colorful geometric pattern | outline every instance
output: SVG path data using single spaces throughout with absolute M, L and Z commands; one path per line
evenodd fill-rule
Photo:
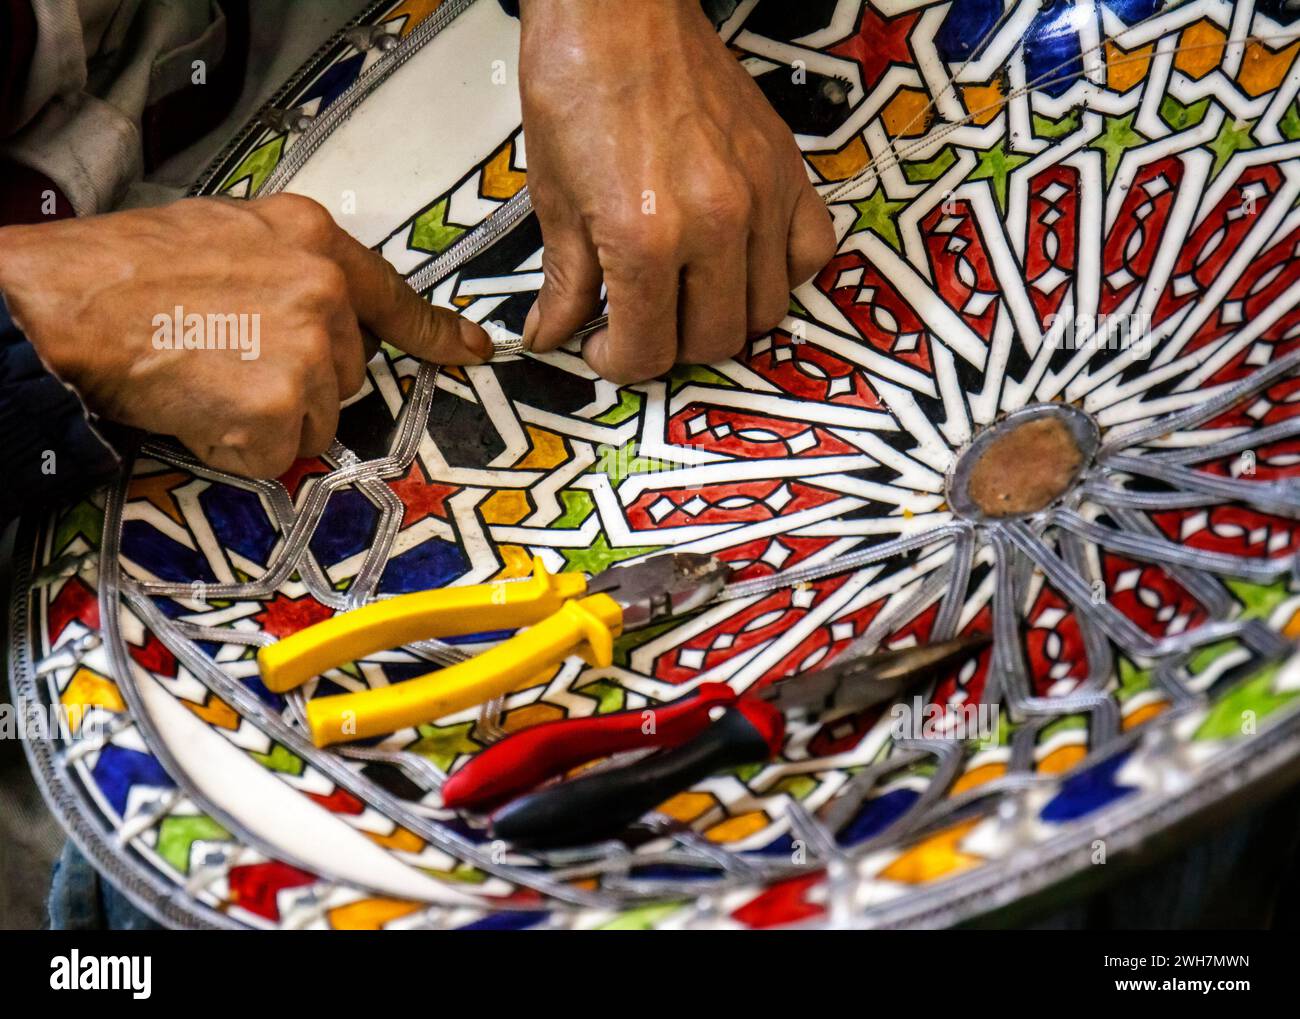
M 1280 0 L 822 1 L 797 5 L 747 0 L 721 31 L 797 135 L 841 238 L 835 260 L 796 293 L 789 318 L 732 361 L 625 388 L 597 379 L 572 346 L 544 355 L 503 354 L 489 366 L 436 370 L 388 348 L 377 355 L 329 453 L 265 484 L 215 474 L 166 441 L 150 442 L 125 485 L 32 528 L 33 582 L 18 602 L 20 695 L 85 711 L 33 757 L 58 811 L 127 890 L 174 923 L 276 927 L 631 927 L 946 924 L 1065 878 L 1272 773 L 1296 756 L 1300 683 L 1289 644 L 1300 631 L 1294 576 L 1300 506 L 1300 108 L 1300 16 Z M 746 691 L 828 661 L 851 645 L 898 646 L 975 630 L 994 633 L 994 649 L 924 694 L 940 730 L 901 739 L 882 710 L 793 729 L 779 760 L 714 776 L 665 804 L 622 844 L 529 855 L 489 841 L 481 821 L 440 807 L 441 778 L 507 732 L 543 721 L 657 704 L 715 680 Z M 425 642 L 334 670 L 289 698 L 261 687 L 256 648 L 346 608 L 405 591 L 523 576 L 533 555 L 553 569 L 595 570 L 667 548 L 717 553 L 738 571 L 724 598 L 696 614 L 622 639 L 609 669 L 570 662 L 502 700 L 364 745 L 319 752 L 303 736 L 302 698 L 402 681 L 479 646 Z M 527 151 L 519 132 L 481 139 L 482 159 L 417 208 L 395 209 L 382 252 L 408 274 L 443 266 L 430 297 L 514 336 L 540 282 L 540 233 L 523 200 Z M 1073 407 L 1097 424 L 1101 451 L 1063 500 L 1030 519 L 971 520 L 953 511 L 949 486 L 963 448 L 1010 413 L 1044 403 Z M 365 70 L 397 57 L 454 63 L 455 20 L 420 46 L 335 43 L 277 105 L 319 117 Z M 215 168 L 207 190 L 254 195 L 312 130 L 252 129 Z M 384 4 L 363 21 L 402 38 L 440 4 Z M 980 739 L 951 738 L 958 712 L 981 704 L 1000 724 Z M 487 86 L 466 101 L 500 102 Z

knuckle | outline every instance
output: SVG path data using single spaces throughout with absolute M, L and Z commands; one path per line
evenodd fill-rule
M 673 217 L 662 212 L 654 217 L 639 216 L 621 217 L 610 225 L 606 244 L 602 244 L 602 263 L 608 269 L 630 273 L 647 264 L 656 265 L 677 260 L 682 250 L 685 232 L 680 223 Z
M 279 194 L 266 200 L 276 203 L 275 214 L 283 219 L 295 239 L 307 246 L 316 248 L 323 247 L 330 243 L 339 229 L 328 211 L 316 201 L 305 196 L 292 194 Z
M 274 430 L 269 434 L 278 434 L 279 430 L 297 424 L 302 415 L 305 401 L 303 387 L 297 379 L 286 376 L 259 387 L 250 399 L 251 416 Z
M 701 229 L 712 235 L 731 235 L 747 228 L 751 220 L 753 209 L 753 201 L 747 186 L 739 181 L 716 181 L 696 196 L 693 205 L 693 217 Z
M 299 296 L 304 302 L 322 310 L 334 308 L 343 298 L 346 292 L 347 280 L 343 271 L 336 263 L 325 257 L 309 255 L 302 258 L 290 277 Z

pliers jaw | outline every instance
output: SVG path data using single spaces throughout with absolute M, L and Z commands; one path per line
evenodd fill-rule
M 623 631 L 634 630 L 702 608 L 714 599 L 729 579 L 732 570 L 723 562 L 712 556 L 698 553 L 667 553 L 653 556 L 633 564 L 614 566 L 594 576 L 587 584 L 587 594 L 603 593 L 614 599 L 623 608 Z

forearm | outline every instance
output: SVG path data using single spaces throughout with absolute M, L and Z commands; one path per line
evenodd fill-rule
M 734 13 L 741 0 L 699 0 L 700 6 L 708 17 L 713 21 L 715 25 L 719 25 Z M 506 12 L 516 17 L 520 16 L 522 3 L 553 2 L 553 0 L 521 0 L 499 0 Z M 603 2 L 611 4 L 621 3 L 623 0 L 603 0 Z

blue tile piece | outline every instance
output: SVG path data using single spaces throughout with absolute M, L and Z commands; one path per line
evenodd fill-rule
M 1002 0 L 963 0 L 953 4 L 948 14 L 935 36 L 935 44 L 941 58 L 948 63 L 961 63 L 975 56 L 989 36 L 1002 14 L 1003 5 Z
M 322 567 L 327 568 L 365 550 L 371 544 L 380 515 L 378 508 L 360 492 L 348 489 L 334 493 L 329 499 L 310 541 L 310 549 Z
M 267 564 L 279 535 L 268 516 L 258 495 L 254 492 L 226 485 L 212 485 L 200 494 L 199 502 L 215 535 L 222 544 L 244 558 L 263 565 Z
M 216 578 L 206 558 L 200 553 L 172 539 L 147 522 L 139 519 L 124 521 L 122 528 L 121 550 L 124 557 L 164 581 L 183 583 L 198 581 L 216 583 Z
M 1129 795 L 1137 791 L 1135 787 L 1119 785 L 1115 780 L 1116 775 L 1131 755 L 1131 750 L 1100 762 L 1066 779 L 1055 797 L 1045 805 L 1040 815 L 1043 820 L 1058 823 L 1076 820 Z
M 459 928 L 459 930 L 502 931 L 513 930 L 524 930 L 543 922 L 550 914 L 543 911 L 512 911 L 490 914 L 479 920 Z
M 335 64 L 324 72 L 299 99 L 299 104 L 303 105 L 318 97 L 322 100 L 317 113 L 321 112 L 339 97 L 357 78 L 360 73 L 364 59 L 364 54 L 358 54 Z
M 129 791 L 133 786 L 140 785 L 163 788 L 174 788 L 175 782 L 152 755 L 108 744 L 100 752 L 93 770 L 94 778 L 102 793 L 110 802 L 119 815 L 125 813 Z
M 462 551 L 455 544 L 437 539 L 431 539 L 389 560 L 379 584 L 379 592 L 387 594 L 407 593 L 445 586 L 468 571 L 469 565 Z
M 1049 0 L 1029 27 L 1024 43 L 1024 57 L 1028 84 L 1056 97 L 1067 91 L 1084 72 L 1079 35 L 1077 29 L 1079 10 L 1071 0 Z
M 899 788 L 865 801 L 856 815 L 838 834 L 837 839 L 841 845 L 855 845 L 882 832 L 907 812 L 920 796 L 916 791 L 906 788 Z
M 1127 24 L 1131 25 L 1149 17 L 1161 8 L 1164 0 L 1104 0 L 1106 8 L 1116 14 Z M 1282 0 L 1276 0 L 1279 4 Z

